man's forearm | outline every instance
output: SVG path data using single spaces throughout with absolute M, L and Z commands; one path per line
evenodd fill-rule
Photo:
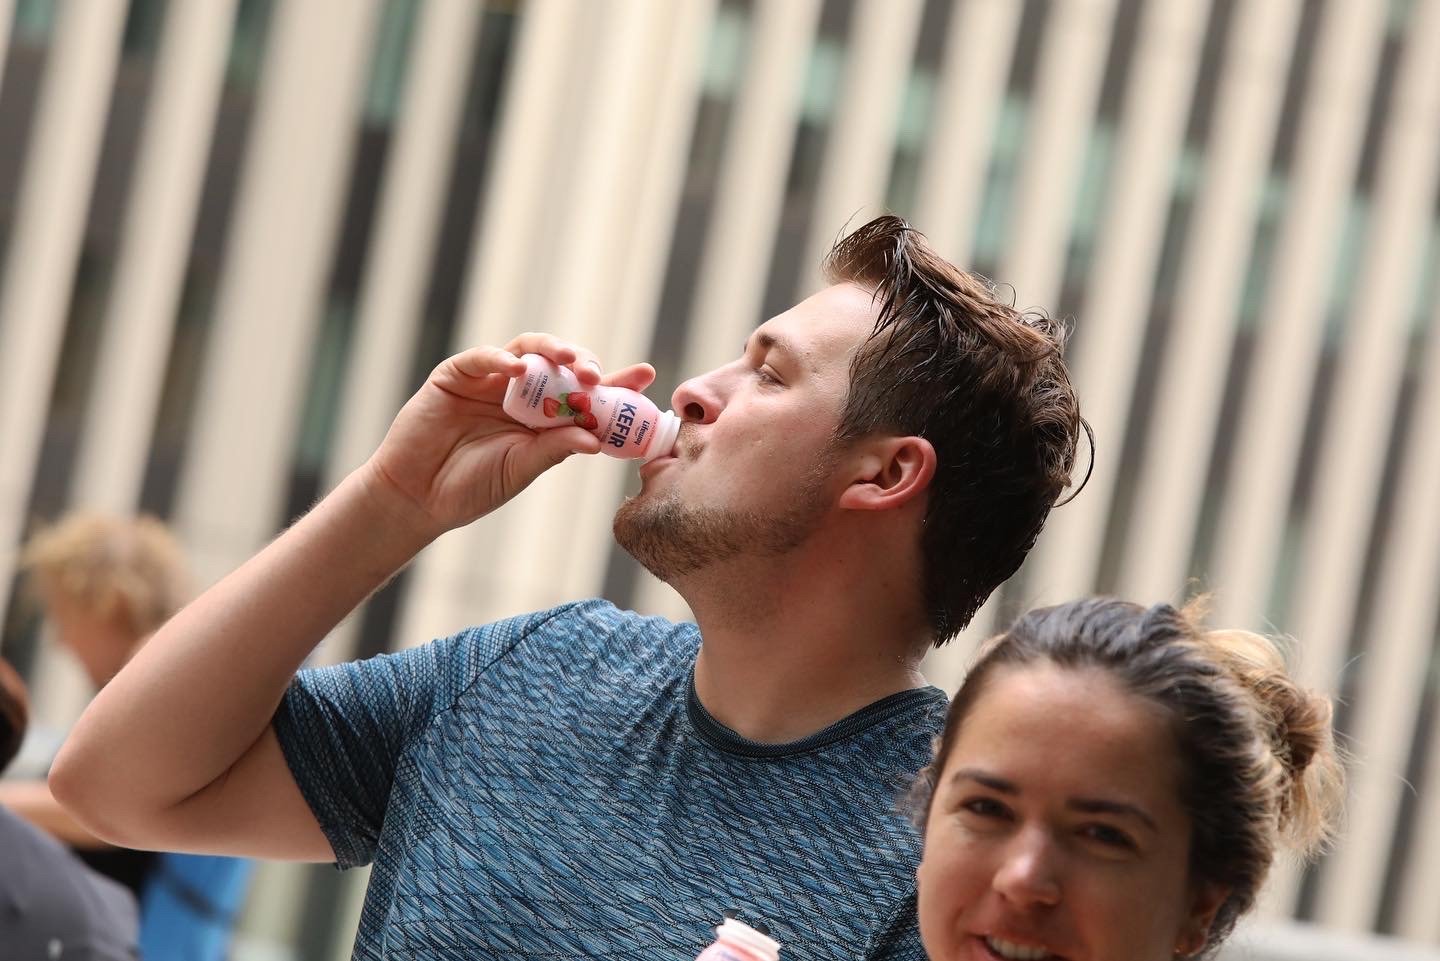
M 219 779 L 264 732 L 291 678 L 308 654 L 341 619 L 413 557 L 433 536 L 422 519 L 386 499 L 363 467 L 280 537 L 177 614 L 99 694 L 77 724 L 52 767 L 51 785 L 60 801 L 100 835 L 119 833 L 106 826 L 165 811 Z

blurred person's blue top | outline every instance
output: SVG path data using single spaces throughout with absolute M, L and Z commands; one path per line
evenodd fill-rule
M 146 879 L 141 901 L 140 944 L 143 961 L 223 961 L 227 958 L 235 921 L 243 906 L 254 864 L 249 859 L 164 853 L 158 855 Z
M 710 716 L 693 692 L 693 667 L 700 638 L 696 626 L 643 617 L 594 600 L 499 622 L 394 655 L 300 672 L 282 701 L 274 723 L 289 766 L 343 868 L 374 862 L 354 951 L 356 959 L 545 959 L 591 957 L 684 960 L 704 949 L 727 907 L 768 926 L 788 960 L 924 959 L 916 928 L 913 893 L 921 839 L 897 803 L 929 756 L 947 707 L 943 692 L 927 686 L 891 695 L 804 739 L 783 745 L 748 741 Z

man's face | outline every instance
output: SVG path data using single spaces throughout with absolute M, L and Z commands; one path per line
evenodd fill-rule
M 673 394 L 673 408 L 684 420 L 674 456 L 656 459 L 641 469 L 642 491 L 620 506 L 613 526 L 618 542 L 658 577 L 669 580 L 739 556 L 774 557 L 798 547 L 814 531 L 838 495 L 833 474 L 841 453 L 834 439 L 847 394 L 849 365 L 854 352 L 873 328 L 876 309 L 870 293 L 851 284 L 830 286 L 762 325 L 750 336 L 739 359 L 681 384 Z

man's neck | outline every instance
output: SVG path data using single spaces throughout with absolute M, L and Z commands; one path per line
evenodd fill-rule
M 808 736 L 891 694 L 926 684 L 917 666 L 924 649 L 924 619 L 895 602 L 906 593 L 834 570 L 825 571 L 793 560 L 764 565 L 747 564 L 746 572 L 706 573 L 707 590 L 683 590 L 701 628 L 702 644 L 695 671 L 696 694 L 714 718 L 747 739 L 768 743 L 785 743 Z

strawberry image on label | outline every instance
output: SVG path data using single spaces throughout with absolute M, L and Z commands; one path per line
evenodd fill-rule
M 581 427 L 588 430 L 593 430 L 598 427 L 598 421 L 594 414 L 587 412 L 582 412 L 575 415 L 574 419 L 576 424 Z
M 543 398 L 542 407 L 544 412 L 547 417 L 553 418 L 558 416 L 561 405 L 556 399 L 549 397 Z
M 561 399 L 564 404 L 570 407 L 573 411 L 585 413 L 591 411 L 591 400 L 589 394 L 585 392 L 575 391 L 561 396 Z

